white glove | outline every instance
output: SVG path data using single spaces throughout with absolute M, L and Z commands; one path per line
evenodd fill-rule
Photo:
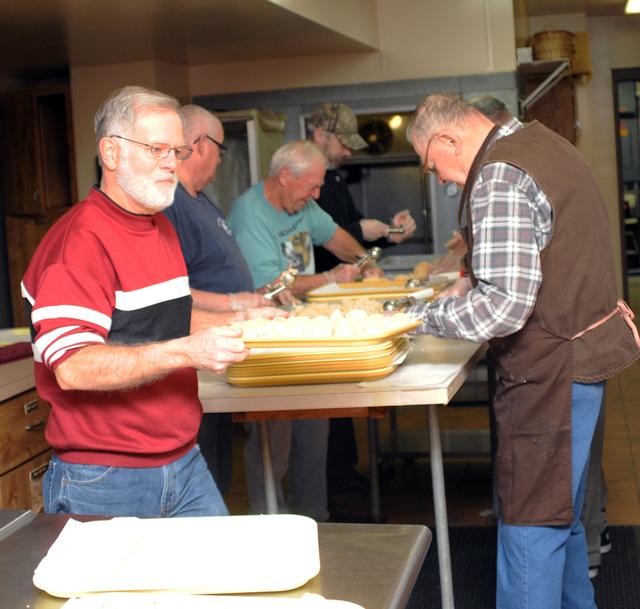
M 329 271 L 323 273 L 328 283 L 344 283 L 354 281 L 360 274 L 360 268 L 352 264 L 341 263 Z

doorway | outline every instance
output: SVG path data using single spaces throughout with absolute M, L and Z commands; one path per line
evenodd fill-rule
M 635 285 L 640 273 L 640 68 L 612 70 L 618 168 L 619 199 L 621 224 L 620 228 L 622 253 L 624 294 L 625 299 L 629 300 L 630 282 Z

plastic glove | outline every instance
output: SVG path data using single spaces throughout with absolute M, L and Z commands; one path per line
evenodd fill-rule
M 230 302 L 230 309 L 236 311 L 245 310 L 249 308 L 257 307 L 270 306 L 272 303 L 261 294 L 254 292 L 240 292 L 238 293 L 233 293 L 229 294 Z
M 444 298 L 450 296 L 458 297 L 462 297 L 466 295 L 471 289 L 471 283 L 469 277 L 463 277 L 456 280 L 452 286 L 441 291 L 435 295 L 434 299 L 439 299 Z
M 362 219 L 359 223 L 362 230 L 364 241 L 375 241 L 388 235 L 389 226 L 386 224 L 376 219 Z
M 273 306 L 262 306 L 258 307 L 251 307 L 246 310 L 245 314 L 247 319 L 258 319 L 256 318 L 272 319 L 280 317 L 288 317 L 288 312 Z
M 324 274 L 329 284 L 330 283 L 344 283 L 353 281 L 360 276 L 361 269 L 353 264 L 341 263 L 329 271 L 326 271 Z
M 387 236 L 388 240 L 395 243 L 399 243 L 411 237 L 416 232 L 416 223 L 411 215 L 409 210 L 402 210 L 394 215 L 392 219 L 392 225 L 397 227 L 401 226 L 405 229 L 403 233 L 392 233 Z
M 452 254 L 447 254 L 447 255 L 432 263 L 431 270 L 431 274 L 436 274 L 450 272 L 456 272 L 460 271 L 461 265 L 461 259 L 459 256 Z
M 289 288 L 286 288 L 274 296 L 273 300 L 279 304 L 285 306 L 292 305 L 294 306 L 300 304 L 301 301 L 295 297 Z
M 459 257 L 465 256 L 468 250 L 467 245 L 462 236 L 460 232 L 456 230 L 452 231 L 452 236 L 445 244 L 445 246 L 449 252 L 449 253 Z
M 384 278 L 384 274 L 383 270 L 376 266 L 372 264 L 367 264 L 362 271 L 363 277 L 368 278 Z

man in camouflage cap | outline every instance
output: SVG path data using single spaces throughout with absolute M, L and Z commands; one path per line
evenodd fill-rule
M 326 102 L 312 112 L 308 119 L 310 124 L 316 128 L 320 128 L 329 134 L 334 134 L 340 143 L 350 151 L 363 149 L 367 147 L 366 141 L 359 135 L 358 130 L 357 119 L 354 113 L 347 105 L 340 103 Z
M 390 225 L 376 219 L 365 219 L 360 212 L 356 209 L 343 177 L 336 171 L 344 161 L 350 157 L 353 151 L 366 148 L 368 143 L 358 134 L 357 118 L 351 109 L 343 103 L 325 102 L 311 113 L 308 119 L 308 127 L 311 139 L 322 151 L 328 160 L 328 169 L 318 202 L 322 208 L 330 214 L 335 221 L 364 245 L 371 245 L 378 240 L 382 242 L 374 244 L 382 247 L 401 242 L 414 234 L 416 225 L 408 210 L 397 212 L 391 220 L 391 225 L 404 228 L 404 232 L 389 234 Z M 320 253 L 320 268 L 329 262 L 322 253 Z M 337 263 L 332 260 L 329 269 Z
M 353 111 L 344 103 L 326 102 L 314 110 L 308 118 L 309 137 L 322 151 L 327 159 L 327 169 L 323 186 L 317 202 L 334 220 L 341 227 L 366 247 L 377 246 L 386 247 L 402 241 L 412 236 L 416 229 L 416 225 L 408 210 L 397 212 L 391 220 L 391 225 L 404 227 L 403 233 L 389 233 L 390 225 L 377 219 L 365 218 L 356 208 L 344 176 L 337 171 L 341 164 L 351 156 L 352 151 L 367 148 L 367 143 L 358 133 L 357 119 Z M 345 491 L 367 492 L 367 482 L 355 468 L 357 461 L 357 450 L 352 419 L 330 419 L 330 430 L 327 460 L 327 480 L 330 508 L 334 520 L 347 517 L 336 512 L 334 497 Z M 314 248 L 316 271 L 321 272 L 335 267 L 340 261 L 324 248 Z

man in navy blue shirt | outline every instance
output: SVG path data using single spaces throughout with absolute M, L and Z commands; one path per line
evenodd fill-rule
M 176 172 L 179 178 L 173 204 L 163 212 L 173 224 L 179 237 L 188 272 L 194 308 L 215 313 L 219 319 L 223 311 L 243 311 L 272 303 L 253 291 L 252 277 L 244 258 L 234 239 L 221 211 L 202 191 L 215 177 L 217 168 L 225 151 L 223 127 L 220 121 L 205 109 L 194 105 L 183 106 L 185 141 L 195 150 L 189 159 L 178 164 Z M 198 439 L 204 457 L 221 493 L 229 489 L 231 478 L 231 455 L 232 431 L 231 414 L 205 414 L 201 424 Z M 228 322 L 235 321 L 232 314 Z

